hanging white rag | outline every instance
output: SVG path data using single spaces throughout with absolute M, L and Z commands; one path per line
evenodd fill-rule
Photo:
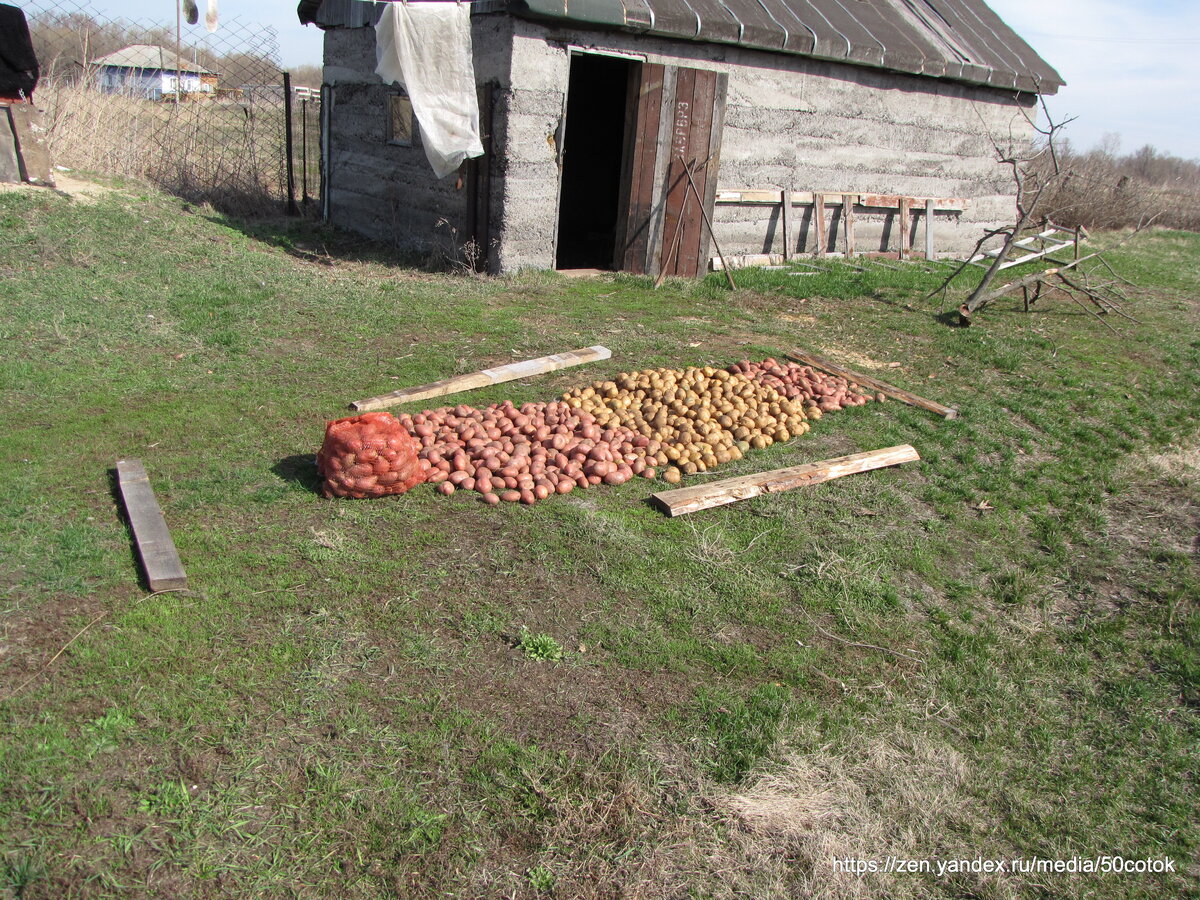
M 482 155 L 470 25 L 470 4 L 453 2 L 388 2 L 376 27 L 377 74 L 387 83 L 398 83 L 407 93 L 420 128 L 420 138 L 429 161 L 438 178 L 443 178 L 455 172 L 465 159 Z

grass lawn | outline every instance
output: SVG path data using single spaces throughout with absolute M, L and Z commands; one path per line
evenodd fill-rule
M 128 185 L 85 204 L 42 191 L 0 193 L 0 460 L 0 892 L 17 897 L 650 897 L 1151 898 L 1200 895 L 1200 577 L 1196 547 L 1200 508 L 1200 235 L 1155 231 L 1111 254 L 1117 270 L 1143 287 L 1115 335 L 1073 303 L 1047 299 L 1028 315 L 1012 300 L 985 310 L 971 329 L 950 328 L 937 317 L 962 299 L 924 300 L 941 278 L 921 266 L 824 264 L 818 276 L 746 270 L 731 293 L 720 275 L 652 290 L 647 278 L 463 277 L 403 268 L 361 242 L 304 223 L 246 224 Z M 807 435 L 719 469 L 728 476 L 911 442 L 923 461 L 670 520 L 647 505 L 643 479 L 520 507 L 419 488 L 401 497 L 362 502 L 321 499 L 312 462 L 327 420 L 344 415 L 349 401 L 487 366 L 600 343 L 614 350 L 610 361 L 461 395 L 452 402 L 551 400 L 568 388 L 635 368 L 733 363 L 804 347 L 961 409 L 953 422 L 892 402 L 827 414 Z M 143 458 L 188 573 L 191 592 L 152 594 L 144 587 L 114 485 L 116 459 Z M 1173 872 L 1024 872 L 1013 858 L 1169 860 Z M 885 867 L 887 856 L 929 862 L 930 872 L 847 871 L 846 858 Z M 1001 873 L 955 865 L 955 860 L 1006 860 Z

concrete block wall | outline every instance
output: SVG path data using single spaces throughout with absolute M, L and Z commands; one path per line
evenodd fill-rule
M 451 255 L 465 230 L 467 189 L 457 189 L 455 176 L 437 180 L 418 137 L 411 148 L 387 143 L 388 97 L 399 91 L 395 85 L 384 85 L 375 73 L 375 31 L 370 27 L 328 29 L 324 38 L 324 82 L 331 86 L 329 157 L 327 163 L 331 223 L 389 243 L 399 250 L 422 253 L 436 251 Z M 477 84 L 494 83 L 500 86 L 501 99 L 508 85 L 512 19 L 502 15 L 484 15 L 471 19 Z M 495 220 L 503 219 L 503 178 L 493 178 L 492 215 Z M 494 127 L 496 146 L 504 146 L 503 116 L 498 115 Z
M 565 105 L 572 46 L 622 53 L 651 62 L 727 71 L 729 82 L 718 182 L 720 189 L 791 189 L 969 199 L 963 214 L 939 213 L 935 219 L 935 245 L 940 254 L 965 254 L 986 229 L 1010 222 L 1016 209 L 1008 171 L 997 163 L 994 144 L 1027 144 L 1032 138 L 1033 99 L 998 90 L 759 51 L 541 24 L 491 13 L 472 18 L 477 82 L 498 84 L 493 126 L 491 270 L 554 267 L 560 177 L 557 138 Z M 332 222 L 408 249 L 421 252 L 446 243 L 449 233 L 440 220 L 464 228 L 466 191 L 455 191 L 453 178 L 436 181 L 421 147 L 400 148 L 385 143 L 386 96 L 394 91 L 374 76 L 374 30 L 358 28 L 325 31 L 325 79 L 334 91 L 329 167 Z M 718 205 L 714 214 L 717 236 L 726 254 L 783 252 L 779 207 Z M 896 214 L 857 212 L 854 225 L 858 251 L 898 249 L 899 225 Z M 815 233 L 809 208 L 795 207 L 792 216 L 793 251 L 814 252 Z M 836 213 L 829 212 L 831 246 L 840 250 L 843 238 Z M 924 222 L 916 218 L 915 250 L 924 247 Z

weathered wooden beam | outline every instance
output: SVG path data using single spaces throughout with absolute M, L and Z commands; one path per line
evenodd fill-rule
M 790 240 L 790 230 L 789 225 L 791 201 L 791 191 L 784 189 L 781 193 L 780 205 L 781 209 L 781 222 L 783 241 L 783 253 L 784 261 L 787 262 L 790 258 L 791 253 Z
M 118 482 L 149 586 L 152 591 L 178 590 L 187 588 L 187 578 L 141 459 L 124 459 L 117 462 Z
M 859 197 L 859 206 L 875 209 L 898 209 L 902 201 L 907 200 L 910 206 L 915 204 L 924 205 L 928 199 L 932 199 L 936 210 L 947 212 L 960 212 L 965 210 L 969 204 L 969 200 L 958 198 L 937 198 L 905 197 L 897 195 L 886 195 L 864 194 Z
M 841 192 L 819 192 L 791 191 L 791 202 L 793 206 L 813 205 L 817 196 L 822 197 L 826 206 L 844 205 L 848 196 L 856 205 L 872 209 L 898 209 L 902 198 L 898 195 L 860 194 L 845 194 Z M 737 189 L 716 190 L 715 201 L 718 205 L 751 205 L 774 206 L 780 202 L 777 190 Z M 937 198 L 909 197 L 910 205 L 924 206 L 931 201 L 937 212 L 963 212 L 969 205 L 969 200 L 961 198 Z
M 908 256 L 909 246 L 909 239 L 910 217 L 911 213 L 910 198 L 902 197 L 900 201 L 898 217 L 900 225 L 900 231 L 899 254 L 900 259 L 904 259 Z
M 870 376 L 856 372 L 822 357 L 799 350 L 794 350 L 787 355 L 789 359 L 820 369 L 881 393 L 912 406 L 930 411 L 947 419 L 957 418 L 958 410 L 919 396 Z
M 843 226 L 845 234 L 845 255 L 847 259 L 852 258 L 855 254 L 854 213 L 854 198 L 850 195 L 842 195 Z
M 357 411 L 378 410 L 408 402 L 428 399 L 537 375 L 609 358 L 613 355 L 608 348 L 597 345 L 587 348 L 509 364 L 468 374 L 457 376 L 417 387 L 399 390 L 383 395 L 349 404 Z
M 932 260 L 934 257 L 934 205 L 932 200 L 927 200 L 925 207 L 924 221 L 925 229 L 925 256 L 926 260 Z
M 17 154 L 22 180 L 32 184 L 53 187 L 55 183 L 52 170 L 48 140 L 49 130 L 45 123 L 43 113 L 30 103 L 19 102 L 6 104 L 12 130 L 17 142 Z
M 871 470 L 919 460 L 918 452 L 910 444 L 845 456 L 832 459 L 712 482 L 702 485 L 657 493 L 652 496 L 670 518 L 747 499 L 763 494 L 785 491 Z
M 816 194 L 814 200 L 813 220 L 816 227 L 816 253 L 818 257 L 824 257 L 827 251 L 826 242 L 827 235 L 826 230 L 824 195 Z

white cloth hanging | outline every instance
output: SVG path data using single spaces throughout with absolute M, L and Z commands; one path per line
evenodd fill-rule
M 376 27 L 376 72 L 386 83 L 398 83 L 407 93 L 420 129 L 420 138 L 428 159 L 438 179 L 454 173 L 465 159 L 483 155 L 473 63 L 469 4 L 454 2 L 388 2 Z

